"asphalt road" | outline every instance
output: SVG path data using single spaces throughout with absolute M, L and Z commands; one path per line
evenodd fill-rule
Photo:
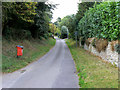
M 6 74 L 3 75 L 2 80 L 2 87 L 5 88 L 79 88 L 78 81 L 78 77 L 76 73 L 75 65 L 70 52 L 64 40 L 57 38 L 56 39 L 56 45 L 45 55 L 37 61 L 36 61 L 32 63 L 26 67 L 12 73 Z

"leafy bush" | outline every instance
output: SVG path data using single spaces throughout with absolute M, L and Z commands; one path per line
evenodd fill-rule
M 31 32 L 27 30 L 21 30 L 21 32 L 19 32 L 21 38 L 24 39 L 30 39 L 31 37 Z
M 19 39 L 23 40 L 24 39 L 31 39 L 32 35 L 31 37 L 31 32 L 29 30 L 19 29 L 12 28 L 8 27 L 6 27 L 3 33 L 4 33 L 4 37 L 8 40 L 9 39 L 15 39 L 13 40 Z
M 49 37 L 52 37 L 52 33 L 49 33 Z
M 48 35 L 46 34 L 45 33 L 43 37 L 46 39 L 48 39 Z
M 2 33 L 2 35 L 3 33 L 6 39 L 10 39 L 12 33 L 9 27 L 7 25 L 5 29 Z
M 2 5 L 2 35 L 7 39 L 13 38 L 16 39 L 21 39 L 28 38 L 28 40 L 30 36 L 37 39 L 37 38 L 41 39 L 41 37 L 43 37 L 47 39 L 49 30 L 49 23 L 52 18 L 52 9 L 53 9 L 57 6 L 52 4 L 47 4 L 44 2 L 3 2 Z M 10 29 L 11 27 L 12 29 L 12 30 Z
M 66 26 L 62 26 L 61 29 L 61 38 L 67 38 L 68 32 L 68 28 Z
M 109 41 L 116 40 L 118 39 L 118 35 L 120 38 L 120 33 L 119 35 L 120 31 L 119 28 L 120 26 L 118 18 L 119 18 L 118 10 L 119 8 L 120 2 L 103 2 L 97 5 L 95 4 L 93 8 L 89 8 L 88 12 L 87 10 L 83 18 L 79 21 L 78 28 L 80 33 L 78 34 L 81 36 L 85 38 L 89 38 L 94 37 L 108 39 Z

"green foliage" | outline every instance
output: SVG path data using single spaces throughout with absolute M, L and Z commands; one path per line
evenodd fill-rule
M 6 31 L 4 35 L 6 39 L 10 39 L 11 33 L 10 27 L 9 29 L 7 25 L 6 30 Z
M 118 27 L 120 27 L 120 23 L 119 25 L 118 21 L 119 23 L 118 18 L 118 8 L 119 2 L 102 2 L 101 4 L 97 5 L 95 4 L 93 8 L 89 8 L 89 10 L 85 12 L 84 17 L 79 21 L 78 28 L 80 33 L 78 34 L 81 36 L 85 38 L 89 38 L 94 37 L 108 39 L 109 41 L 113 40 L 117 40 L 119 35 L 120 31 Z
M 14 37 L 14 39 L 17 34 L 18 36 L 18 38 L 23 39 L 21 40 L 26 39 L 31 39 L 31 32 L 27 30 L 19 30 L 19 32 L 18 32 L 14 35 L 14 33 L 11 34 L 15 36 Z
M 80 86 L 84 86 L 86 84 L 84 80 L 87 78 L 87 74 L 85 70 L 85 68 L 86 67 L 82 66 L 80 68 L 79 66 L 80 72 L 78 73 L 79 79 L 79 84 Z
M 59 34 L 60 36 L 60 30 L 55 24 L 51 23 L 49 25 L 49 32 L 53 33 L 54 34 Z
M 46 35 L 45 33 L 43 37 L 46 39 L 48 39 L 48 34 L 46 32 Z
M 36 13 L 35 14 L 35 9 L 37 9 L 32 7 L 35 7 L 36 3 L 32 2 L 34 3 L 30 2 L 3 2 L 2 4 L 2 8 L 3 14 L 2 13 L 3 16 L 2 17 L 3 21 L 2 19 L 3 27 L 3 28 L 6 27 L 6 24 L 10 26 L 8 27 L 15 27 L 16 25 L 17 28 L 21 26 L 18 25 L 22 25 L 19 23 L 21 22 L 33 23 L 35 21 L 33 20 Z
M 3 10 L 2 19 L 2 23 L 3 27 L 2 31 L 3 35 L 4 36 L 8 38 L 10 37 L 14 39 L 18 38 L 22 39 L 30 37 L 30 36 L 34 38 L 38 38 L 40 39 L 41 37 L 48 38 L 49 24 L 50 21 L 52 17 L 52 9 L 56 8 L 54 7 L 56 6 L 48 3 L 42 2 L 3 2 L 2 5 L 2 12 Z M 16 37 L 14 37 L 15 35 L 14 36 L 15 32 L 16 34 L 17 32 Z M 25 34 L 25 37 L 21 35 Z M 18 35 L 19 33 L 19 36 L 17 36 Z
M 33 35 L 36 39 L 37 38 L 43 37 L 48 38 L 48 34 L 47 34 L 49 30 L 49 23 L 51 16 L 50 12 L 51 14 L 51 9 L 52 7 L 46 4 L 44 3 L 46 2 L 38 2 L 36 6 L 36 13 L 37 13 L 34 19 L 35 23 L 34 27 L 37 29 L 33 31 L 33 30 L 31 31 L 35 34 Z M 48 12 L 50 13 L 47 13 Z
M 120 44 L 116 44 L 115 47 L 116 53 L 117 51 L 119 55 L 120 53 Z
M 74 33 L 76 29 L 76 25 L 75 16 L 74 14 L 72 15 L 68 15 L 61 20 L 61 22 L 59 22 L 60 28 L 63 26 L 66 26 L 68 28 L 70 35 L 71 38 L 75 39 L 75 37 Z
M 80 20 L 84 15 L 85 11 L 89 9 L 90 6 L 91 8 L 94 4 L 94 2 L 81 2 L 83 3 L 79 3 L 78 6 L 78 11 L 76 15 L 73 15 L 75 14 L 65 16 L 63 19 L 58 18 L 57 21 L 59 21 L 59 23 L 57 23 L 61 29 L 62 26 L 66 26 L 68 29 L 70 34 L 69 38 L 75 39 L 75 33 L 74 35 L 75 31 L 78 31 L 78 27 L 77 29 L 78 23 Z M 78 37 L 79 39 L 79 34 Z
M 68 33 L 68 28 L 66 26 L 62 26 L 61 29 L 61 38 L 67 38 L 69 31 Z
M 49 33 L 49 37 L 52 37 L 52 33 Z
M 56 35 L 60 35 L 61 33 L 59 28 L 57 28 L 55 32 Z
M 58 20 L 53 23 L 58 27 L 56 28 L 60 28 L 60 24 L 59 23 L 61 22 L 61 18 L 59 17 L 56 19 Z
M 62 26 L 61 30 L 61 34 L 67 34 L 68 32 L 68 28 L 66 26 Z
M 85 12 L 90 8 L 88 7 L 93 7 L 93 6 L 95 2 L 81 2 L 83 3 L 79 3 L 78 6 L 78 11 L 75 17 L 76 17 L 76 26 L 77 26 L 79 22 L 82 18 L 83 17 Z

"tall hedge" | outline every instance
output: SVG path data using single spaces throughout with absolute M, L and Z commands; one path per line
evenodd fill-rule
M 87 38 L 95 37 L 100 38 L 108 39 L 110 41 L 120 39 L 120 24 L 119 19 L 120 17 L 119 12 L 120 6 L 120 2 L 102 2 L 102 3 L 97 5 L 95 4 L 93 8 L 89 8 L 89 10 L 85 12 L 85 16 L 79 21 L 78 28 L 80 37 Z

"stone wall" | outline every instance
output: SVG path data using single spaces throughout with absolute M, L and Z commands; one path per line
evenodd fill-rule
M 118 56 L 120 56 L 120 55 L 117 55 L 119 54 L 115 51 L 112 51 L 111 48 L 111 42 L 109 42 L 107 48 L 106 46 L 106 50 L 104 51 L 102 51 L 99 53 L 96 48 L 95 48 L 90 44 L 88 47 L 85 43 L 84 45 L 84 49 L 89 51 L 93 53 L 93 54 L 102 58 L 102 59 L 107 61 L 113 64 L 114 66 L 115 64 L 118 68 Z M 120 58 L 119 57 L 119 59 L 120 59 Z

